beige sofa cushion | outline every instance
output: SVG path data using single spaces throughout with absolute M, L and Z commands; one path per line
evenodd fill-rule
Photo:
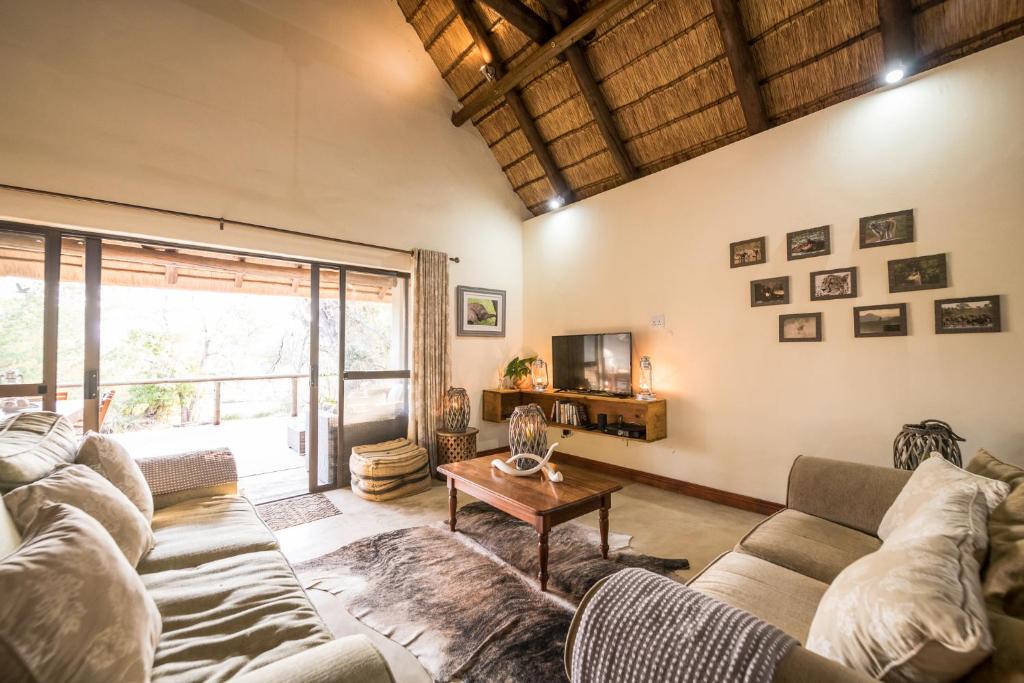
M 139 573 L 146 573 L 191 567 L 242 553 L 277 549 L 278 545 L 275 537 L 259 517 L 251 503 L 245 498 L 237 496 L 219 496 L 208 498 L 190 500 L 156 511 L 152 525 L 155 537 L 155 547 L 139 566 Z
M 983 577 L 983 587 L 987 603 L 993 608 L 1015 617 L 1024 618 L 1024 469 L 999 461 L 982 448 L 967 466 L 968 470 L 982 476 L 1001 481 L 1011 486 L 1011 492 L 1003 502 L 991 512 L 988 522 L 989 544 L 988 565 Z
M 726 603 L 745 610 L 776 626 L 801 641 L 805 639 L 819 601 L 829 586 L 821 582 L 754 556 L 732 551 L 720 557 L 689 582 L 690 586 L 719 599 Z
M 791 509 L 785 509 L 766 519 L 747 534 L 736 547 L 737 551 L 753 555 L 822 582 L 829 583 L 847 566 L 856 560 L 878 549 L 882 542 L 877 538 L 853 529 Z
M 153 519 L 154 506 L 152 494 L 146 481 L 139 467 L 125 448 L 113 438 L 90 431 L 82 441 L 78 451 L 76 461 L 92 468 L 105 477 L 129 498 L 149 521 Z
M 35 515 L 47 504 L 65 503 L 79 508 L 100 522 L 117 544 L 130 564 L 135 568 L 141 558 L 153 548 L 154 536 L 146 519 L 126 496 L 103 477 L 85 465 L 65 465 L 47 477 L 31 484 L 17 488 L 4 496 L 4 501 L 20 530 L 27 528 Z
M 881 549 L 856 561 L 836 578 L 821 601 L 808 634 L 807 649 L 873 676 L 887 680 L 928 681 L 955 681 L 988 656 L 993 648 L 982 597 L 973 524 L 976 516 L 964 511 L 967 507 L 978 508 L 983 519 L 987 502 L 974 484 L 933 490 L 930 500 L 920 500 L 920 508 L 889 534 Z
M 15 525 L 6 505 L 0 500 L 0 559 L 15 551 L 21 545 L 22 539 L 20 533 Z
M 331 640 L 330 633 L 308 600 L 285 558 L 277 550 L 241 554 L 189 568 L 145 574 L 142 579 L 161 612 L 165 629 L 156 653 L 152 679 L 154 683 L 187 683 L 225 680 Z
M 0 494 L 19 486 L 30 483 L 46 476 L 60 465 L 74 461 L 77 441 L 72 425 L 60 415 L 52 412 L 36 411 L 15 414 L 0 421 Z
M 148 681 L 161 626 L 160 615 L 139 578 L 103 527 L 85 512 L 68 505 L 50 505 L 39 512 L 26 532 L 24 544 L 17 552 L 0 561 L 0 594 L 3 598 L 3 608 L 0 612 L 0 679 L 80 683 L 99 681 L 138 682 Z

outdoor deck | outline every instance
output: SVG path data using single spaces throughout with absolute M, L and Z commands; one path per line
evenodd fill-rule
M 308 478 L 305 459 L 287 446 L 287 426 L 297 419 L 290 417 L 264 417 L 250 419 L 226 420 L 219 425 L 204 425 L 112 434 L 136 457 L 170 454 L 221 447 L 228 447 L 236 457 L 240 488 L 255 504 L 306 493 L 308 489 Z

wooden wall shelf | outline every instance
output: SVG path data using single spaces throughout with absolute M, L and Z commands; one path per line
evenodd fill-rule
M 667 438 L 667 408 L 665 399 L 647 401 L 630 398 L 618 398 L 571 392 L 544 392 L 528 390 L 483 390 L 483 400 L 482 419 L 491 422 L 502 422 L 510 417 L 515 407 L 532 402 L 539 405 L 546 415 L 550 415 L 553 404 L 558 400 L 572 401 L 585 405 L 590 421 L 597 422 L 597 414 L 607 414 L 609 423 L 614 424 L 621 415 L 625 422 L 646 425 L 646 438 L 632 440 L 652 442 Z M 599 435 L 625 438 L 595 430 L 585 430 L 577 425 L 562 424 L 548 421 L 550 426 L 566 428 Z

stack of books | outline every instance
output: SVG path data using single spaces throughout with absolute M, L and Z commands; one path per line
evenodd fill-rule
M 583 426 L 589 424 L 585 405 L 571 401 L 556 400 L 553 405 L 550 416 L 550 420 L 555 423 L 578 426 Z

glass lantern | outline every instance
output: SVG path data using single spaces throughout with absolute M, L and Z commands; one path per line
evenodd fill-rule
M 546 390 L 549 384 L 547 363 L 543 360 L 538 358 L 531 363 L 530 369 L 532 380 L 532 390 L 541 392 Z
M 654 400 L 655 398 L 653 391 L 652 365 L 649 356 L 642 356 L 640 360 L 639 389 L 636 398 L 642 400 Z
M 470 402 L 467 391 L 463 388 L 452 387 L 447 390 L 444 398 L 443 413 L 443 420 L 445 431 L 452 433 L 465 433 L 470 420 Z
M 513 456 L 526 453 L 543 457 L 548 448 L 547 437 L 547 423 L 544 413 L 537 404 L 528 404 L 515 407 L 510 419 L 509 428 L 509 444 Z M 529 469 L 537 464 L 533 461 L 523 458 L 515 460 L 516 469 Z

